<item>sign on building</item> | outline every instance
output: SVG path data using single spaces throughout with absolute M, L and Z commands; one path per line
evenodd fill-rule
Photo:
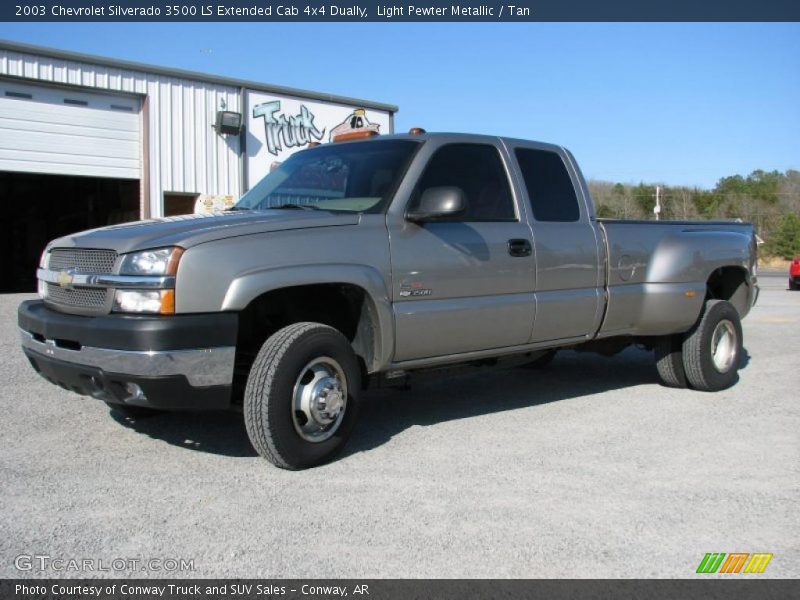
M 247 187 L 251 188 L 262 178 L 293 153 L 307 147 L 310 142 L 327 143 L 338 134 L 352 131 L 371 130 L 383 134 L 391 133 L 390 113 L 356 106 L 348 106 L 276 95 L 247 89 L 245 97 L 246 125 L 246 143 Z

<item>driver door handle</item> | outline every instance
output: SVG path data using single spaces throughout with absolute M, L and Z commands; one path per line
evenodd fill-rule
M 508 253 L 514 257 L 529 257 L 532 253 L 532 246 L 529 240 L 525 239 L 510 239 L 508 242 Z

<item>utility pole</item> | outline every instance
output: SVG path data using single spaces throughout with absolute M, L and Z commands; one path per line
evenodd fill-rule
M 660 200 L 660 186 L 656 185 L 655 201 L 656 199 L 655 205 L 653 209 L 656 221 L 660 220 L 661 205 Z

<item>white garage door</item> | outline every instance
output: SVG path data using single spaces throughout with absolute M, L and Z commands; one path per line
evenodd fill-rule
M 97 94 L 54 87 L 32 86 L 0 80 L 0 171 L 56 174 L 128 179 L 140 179 L 140 101 L 136 97 Z

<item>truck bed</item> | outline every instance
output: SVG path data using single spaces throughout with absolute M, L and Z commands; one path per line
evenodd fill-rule
M 606 278 L 608 305 L 599 336 L 622 335 L 661 335 L 684 330 L 694 321 L 706 296 L 706 285 L 710 275 L 718 269 L 742 269 L 755 280 L 755 236 L 752 224 L 730 221 L 633 221 L 613 219 L 596 219 L 605 241 L 607 259 Z M 744 314 L 749 306 L 743 298 L 740 308 Z

